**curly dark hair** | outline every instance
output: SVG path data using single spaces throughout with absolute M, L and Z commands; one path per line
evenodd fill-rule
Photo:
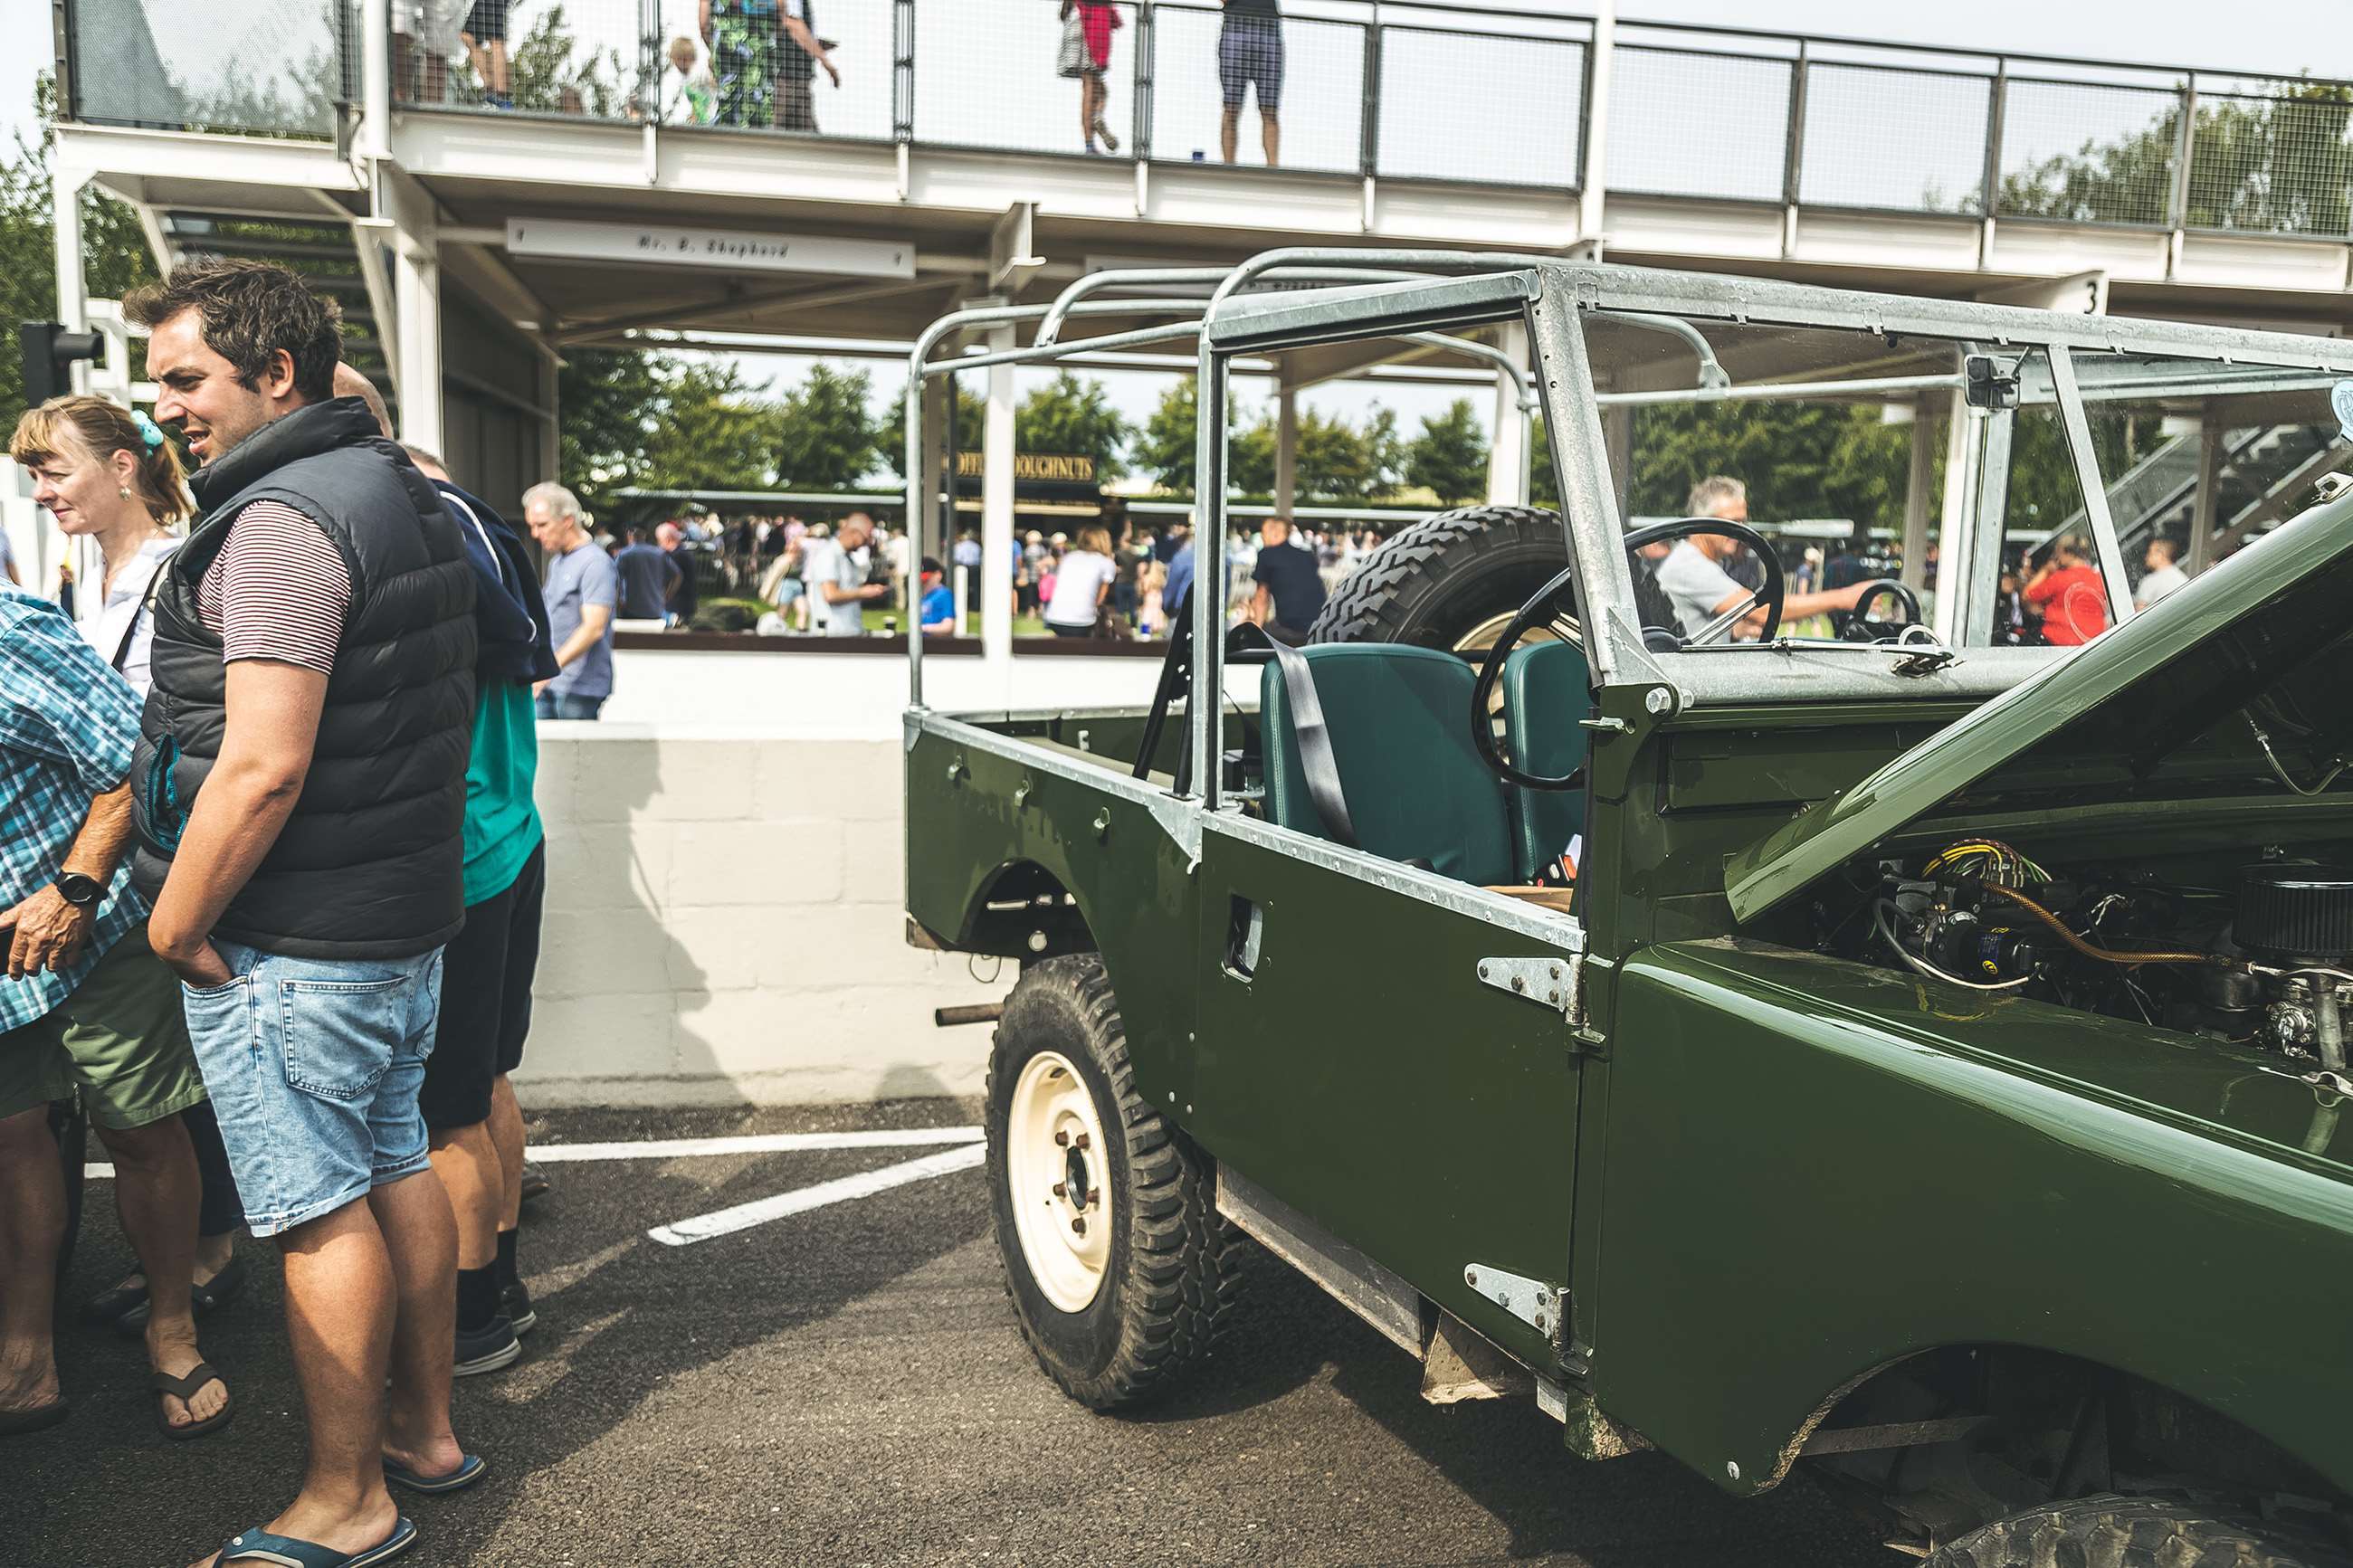
M 135 289 L 123 300 L 122 311 L 129 321 L 151 328 L 192 309 L 199 314 L 203 342 L 230 363 L 240 384 L 252 389 L 281 349 L 291 358 L 295 391 L 308 402 L 331 398 L 333 373 L 342 354 L 341 310 L 335 300 L 313 290 L 297 274 L 279 265 L 246 259 L 214 258 L 184 263 L 160 282 Z

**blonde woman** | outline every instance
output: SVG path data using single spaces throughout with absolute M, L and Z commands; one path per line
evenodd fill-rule
M 96 591 L 79 595 L 79 631 L 143 700 L 151 684 L 149 590 L 164 562 L 180 546 L 192 509 L 180 454 L 148 416 L 92 395 L 54 398 L 21 416 L 8 452 L 35 479 L 34 497 L 68 536 L 96 541 L 102 563 Z M 190 1300 L 198 1318 L 235 1297 L 246 1283 L 247 1270 L 233 1252 L 244 1215 L 208 1100 L 183 1110 L 200 1179 L 200 1201 Z M 84 1305 L 83 1317 L 130 1337 L 146 1333 L 152 1314 L 146 1279 L 135 1271 Z M 207 1393 L 185 1404 L 198 1421 L 218 1413 L 226 1396 Z
M 1080 529 L 1075 543 L 1063 557 L 1055 574 L 1053 593 L 1045 611 L 1045 623 L 1057 637 L 1088 637 L 1094 632 L 1117 573 L 1109 531 L 1100 525 Z
M 34 497 L 69 537 L 94 539 L 104 561 L 98 594 L 82 596 L 79 629 L 143 697 L 148 688 L 152 621 L 144 613 L 147 591 L 161 565 L 183 541 L 174 529 L 189 516 L 190 505 L 179 454 L 148 416 L 95 396 L 58 397 L 24 413 L 10 442 L 10 456 L 36 479 Z

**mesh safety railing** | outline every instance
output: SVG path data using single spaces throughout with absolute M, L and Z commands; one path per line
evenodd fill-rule
M 143 0 L 77 0 L 68 9 L 66 70 L 74 118 L 95 123 L 324 138 L 333 135 L 343 105 L 356 94 L 355 8 L 340 0 L 267 0 L 225 8 Z
M 1607 174 L 1610 189 L 1642 194 L 1777 202 L 1784 195 L 1788 117 L 1793 80 L 1791 63 L 1782 58 L 1620 43 L 1614 54 Z
M 2200 93 L 2193 131 L 2185 225 L 2193 227 L 2341 237 L 2353 229 L 2353 87 L 2299 82 L 2259 92 Z
M 390 0 L 392 98 L 405 109 L 566 116 L 595 121 L 1050 155 L 1262 166 L 1388 179 L 1574 190 L 1581 184 L 1593 117 L 1589 20 L 1435 0 L 710 0 L 707 27 L 701 0 Z M 1607 184 L 1633 195 L 2346 238 L 2353 234 L 2353 84 L 1827 39 L 1736 27 L 1621 23 L 1611 61 Z M 326 137 L 359 99 L 358 0 L 256 0 L 224 9 L 159 0 L 64 0 L 71 116 L 94 122 Z
M 2179 136 L 2183 99 L 2180 85 L 2139 87 L 2019 76 L 2006 82 L 1997 214 L 2088 223 L 2164 225 L 2169 221 L 2179 167 Z
M 1984 153 L 1993 84 L 1982 75 L 1833 62 L 1810 62 L 1804 70 L 1799 201 L 1808 205 L 1973 215 L 1983 211 Z

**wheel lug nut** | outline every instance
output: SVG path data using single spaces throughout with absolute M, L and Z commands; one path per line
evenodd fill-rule
M 1058 1146 L 1068 1146 L 1071 1142 L 1070 1134 L 1065 1131 L 1058 1131 L 1055 1134 L 1055 1142 Z M 1085 1146 L 1082 1143 L 1082 1147 Z
M 1082 1131 L 1077 1134 L 1074 1146 L 1082 1151 L 1091 1147 L 1091 1137 L 1089 1133 Z
M 1085 1234 L 1086 1225 L 1083 1217 L 1074 1217 L 1071 1221 L 1071 1227 L 1074 1233 L 1082 1236 Z
M 1083 1206 L 1092 1208 L 1099 1204 L 1101 1199 L 1100 1189 L 1090 1187 L 1086 1193 Z
M 1052 1185 L 1051 1192 L 1056 1198 L 1063 1198 L 1068 1195 L 1066 1184 L 1057 1183 Z

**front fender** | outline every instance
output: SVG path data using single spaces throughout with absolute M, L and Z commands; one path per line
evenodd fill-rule
M 2313 1089 L 2250 1057 L 2171 1033 L 2018 998 L 1983 999 L 1865 966 L 1731 940 L 1649 948 L 1624 967 L 1611 1035 L 1609 1118 L 1592 1363 L 1597 1401 L 1608 1413 L 1736 1492 L 1771 1486 L 1833 1396 L 1873 1369 L 1941 1344 L 1994 1342 L 2047 1349 L 2130 1373 L 2208 1405 L 2269 1438 L 2339 1486 L 2353 1490 L 2353 1360 L 2335 1351 L 2336 1330 L 2353 1294 L 2353 1127 L 2333 1132 Z

